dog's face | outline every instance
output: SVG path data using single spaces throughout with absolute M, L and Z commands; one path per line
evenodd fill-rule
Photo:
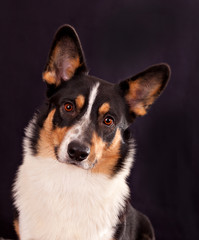
M 125 165 L 130 148 L 130 136 L 128 128 L 135 118 L 137 116 L 145 115 L 149 107 L 160 94 L 165 87 L 169 77 L 170 71 L 168 66 L 164 64 L 155 65 L 140 73 L 118 84 L 112 84 L 97 78 L 88 75 L 84 57 L 80 42 L 76 33 L 72 27 L 67 25 L 60 28 L 56 34 L 49 55 L 48 61 L 43 76 L 48 88 L 47 94 L 48 98 L 45 106 L 37 117 L 34 122 L 30 139 L 33 153 L 42 157 L 53 158 L 61 163 L 70 164 L 95 173 L 100 173 L 112 176 L 122 169 Z

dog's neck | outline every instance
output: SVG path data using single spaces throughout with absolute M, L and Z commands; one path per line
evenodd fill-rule
M 30 236 L 35 236 L 35 239 L 41 239 L 41 233 L 45 235 L 43 239 L 76 239 L 73 234 L 81 235 L 81 240 L 101 239 L 105 240 L 112 236 L 115 226 L 118 221 L 119 215 L 125 206 L 126 200 L 129 196 L 129 189 L 123 175 L 119 175 L 111 178 L 101 174 L 95 174 L 72 165 L 63 164 L 54 159 L 29 156 L 27 154 L 21 167 L 23 174 L 16 182 L 16 192 L 20 191 L 20 186 L 23 186 L 23 192 L 20 192 L 17 203 L 23 210 L 25 216 L 30 218 L 36 215 L 38 220 L 36 223 L 29 221 L 28 229 L 32 229 Z M 24 229 L 25 238 L 28 239 Z M 23 223 L 24 227 L 28 223 Z

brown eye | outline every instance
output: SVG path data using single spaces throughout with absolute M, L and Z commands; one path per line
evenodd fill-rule
M 112 117 L 106 117 L 103 122 L 105 125 L 111 126 L 112 125 L 114 121 Z
M 64 107 L 67 112 L 69 112 L 73 111 L 73 104 L 71 103 L 66 103 Z

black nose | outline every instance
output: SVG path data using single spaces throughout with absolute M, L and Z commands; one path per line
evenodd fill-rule
M 87 146 L 76 141 L 71 142 L 68 146 L 68 154 L 72 160 L 81 161 L 82 161 L 87 158 L 90 152 L 90 148 Z

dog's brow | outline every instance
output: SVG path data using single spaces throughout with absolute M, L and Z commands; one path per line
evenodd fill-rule
M 82 95 L 78 95 L 76 99 L 75 100 L 77 106 L 80 110 L 82 108 L 85 102 L 85 97 Z
M 109 111 L 110 109 L 110 104 L 108 102 L 104 102 L 106 103 L 103 103 L 99 109 L 99 114 L 103 115 Z
M 99 86 L 99 81 L 98 84 L 97 82 L 95 86 L 94 84 L 94 86 L 91 90 L 89 97 L 89 101 L 87 110 L 83 118 L 85 119 L 89 119 L 90 114 L 92 109 L 93 104 L 96 98 Z

